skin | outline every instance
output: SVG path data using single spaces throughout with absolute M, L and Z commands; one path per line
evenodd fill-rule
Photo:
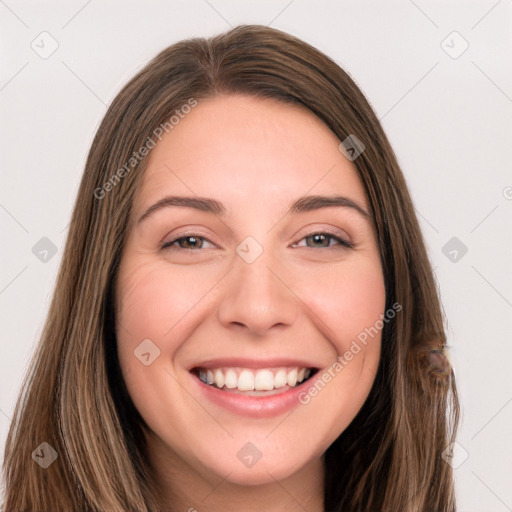
M 116 313 L 119 361 L 130 396 L 146 423 L 150 457 L 163 498 L 177 510 L 215 511 L 220 510 L 321 511 L 323 502 L 323 453 L 354 419 L 368 395 L 378 368 L 381 341 L 380 332 L 308 403 L 273 418 L 251 418 L 225 410 L 190 392 L 190 376 L 187 367 L 214 357 L 302 357 L 326 369 L 348 350 L 358 334 L 381 318 L 385 308 L 385 288 L 373 221 L 346 207 L 332 207 L 285 216 L 290 203 L 303 195 L 344 195 L 369 211 L 364 189 L 353 164 L 338 149 L 340 140 L 306 108 L 243 95 L 229 95 L 203 100 L 151 150 L 146 171 L 132 207 L 133 228 L 128 232 L 116 288 Z M 180 206 L 163 208 L 137 223 L 146 209 L 167 195 L 206 196 L 222 202 L 228 211 L 224 217 Z M 236 253 L 236 247 L 250 235 L 264 248 L 262 254 L 250 265 Z M 150 339 L 161 352 L 147 367 L 133 353 L 143 339 Z M 236 453 L 250 440 L 263 455 L 250 469 L 240 462 Z M 355 248 L 346 248 L 329 238 L 320 242 L 309 235 L 329 230 L 353 243 Z M 162 244 L 191 235 L 201 239 L 176 242 L 171 248 L 161 249 Z

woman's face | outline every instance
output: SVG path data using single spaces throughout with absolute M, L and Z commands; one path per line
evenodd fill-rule
M 385 309 L 385 290 L 373 220 L 347 204 L 326 206 L 325 200 L 307 201 L 308 196 L 344 197 L 369 213 L 369 205 L 353 163 L 340 152 L 338 138 L 309 110 L 265 99 L 232 95 L 200 101 L 151 151 L 146 172 L 132 208 L 133 227 L 127 236 L 116 291 L 116 325 L 120 365 L 131 399 L 150 430 L 148 437 L 154 459 L 182 464 L 206 478 L 221 477 L 236 483 L 252 485 L 284 479 L 319 461 L 324 452 L 352 421 L 368 396 L 379 364 L 381 331 L 362 342 L 360 334 L 379 324 Z M 170 200 L 144 215 L 154 205 L 168 197 L 190 199 Z M 309 373 L 309 380 L 294 384 Z M 300 199 L 299 208 L 290 208 Z M 248 391 L 253 385 L 261 390 Z

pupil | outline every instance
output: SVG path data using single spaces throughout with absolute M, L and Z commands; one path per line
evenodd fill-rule
M 185 243 L 190 246 L 191 245 L 194 247 L 197 245 L 197 238 L 189 236 L 184 239 Z M 190 240 L 194 241 L 192 243 L 192 244 L 189 243 Z
M 323 238 L 325 242 L 326 239 L 327 241 L 327 237 L 325 235 L 321 234 L 312 235 L 315 242 L 321 242 L 320 238 Z

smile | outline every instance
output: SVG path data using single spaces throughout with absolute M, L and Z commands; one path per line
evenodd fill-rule
M 273 394 L 285 392 L 296 387 L 306 380 L 316 371 L 314 368 L 298 367 L 281 367 L 257 369 L 236 367 L 204 368 L 198 368 L 192 369 L 192 373 L 196 375 L 203 383 L 228 392 L 240 392 L 247 395 L 260 396 L 268 396 Z

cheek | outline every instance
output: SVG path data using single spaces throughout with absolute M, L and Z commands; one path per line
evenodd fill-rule
M 338 432 L 340 425 L 346 427 L 362 405 L 370 390 L 379 366 L 381 347 L 382 318 L 385 312 L 385 284 L 379 261 L 374 258 L 361 258 L 352 262 L 346 261 L 335 271 L 330 270 L 328 274 L 316 275 L 315 286 L 307 285 L 311 292 L 309 296 L 308 306 L 321 321 L 316 324 L 335 349 L 337 354 L 330 367 L 323 371 L 320 377 L 321 382 L 304 397 L 305 402 L 310 400 L 326 386 L 328 390 L 323 399 L 334 404 L 331 431 Z
M 316 403 L 331 404 L 331 416 L 324 419 L 333 439 L 346 428 L 355 416 L 368 396 L 378 370 L 381 352 L 382 319 L 385 312 L 385 285 L 380 263 L 373 260 L 360 260 L 356 263 L 340 266 L 339 272 L 330 271 L 328 275 L 316 276 L 314 287 L 304 282 L 312 291 L 309 295 L 307 305 L 319 321 L 315 323 L 335 349 L 338 355 L 329 367 L 322 370 L 319 375 L 319 380 L 307 390 L 299 398 L 303 404 Z
M 157 346 L 159 350 L 163 349 L 160 341 L 167 332 L 169 332 L 190 307 L 193 292 L 175 281 L 166 278 L 157 263 L 147 263 L 127 265 L 121 269 L 119 276 L 119 284 L 117 289 L 116 326 L 120 364 L 125 369 L 137 364 L 133 353 L 143 340 L 149 339 Z M 173 351 L 173 346 L 166 346 L 166 351 Z
M 161 418 L 153 416 L 162 409 L 160 390 L 164 390 L 170 396 L 178 396 L 181 390 L 173 377 L 173 360 L 182 342 L 188 333 L 183 330 L 187 328 L 188 315 L 199 299 L 201 291 L 194 281 L 192 273 L 182 272 L 169 272 L 160 261 L 151 261 L 143 257 L 126 261 L 120 270 L 116 295 L 118 299 L 116 305 L 116 328 L 119 364 L 129 393 L 137 409 L 146 419 L 151 418 L 152 422 L 164 421 L 168 423 L 162 427 L 164 431 L 169 427 L 169 418 L 165 416 Z M 144 354 L 149 354 L 144 361 Z
M 212 286 L 219 278 L 218 269 L 210 268 L 199 269 L 194 265 L 184 266 L 178 271 L 172 271 L 167 262 L 144 257 L 126 260 L 119 273 L 118 286 L 116 292 L 116 329 L 118 345 L 118 354 L 121 367 L 125 376 L 133 370 L 140 371 L 140 362 L 133 354 L 144 340 L 150 339 L 162 356 L 151 363 L 151 369 L 170 364 L 174 368 L 174 359 L 182 343 L 192 334 L 205 303 L 214 295 L 211 290 Z
M 197 297 L 202 288 L 194 277 L 193 273 L 181 272 L 171 273 L 165 270 L 159 262 L 145 262 L 138 265 L 127 266 L 120 272 L 119 285 L 117 292 L 119 298 L 117 312 L 117 317 L 120 327 L 129 332 L 134 336 L 142 334 L 147 337 L 152 336 L 156 339 L 162 339 L 191 309 L 197 301 Z
M 379 263 L 371 260 L 340 266 L 339 271 L 331 271 L 327 274 L 316 276 L 314 286 L 307 286 L 312 291 L 308 294 L 310 307 L 323 322 L 325 335 L 335 343 L 338 349 L 346 350 L 346 344 L 363 332 L 372 327 L 381 319 L 385 308 L 385 287 L 382 272 Z

